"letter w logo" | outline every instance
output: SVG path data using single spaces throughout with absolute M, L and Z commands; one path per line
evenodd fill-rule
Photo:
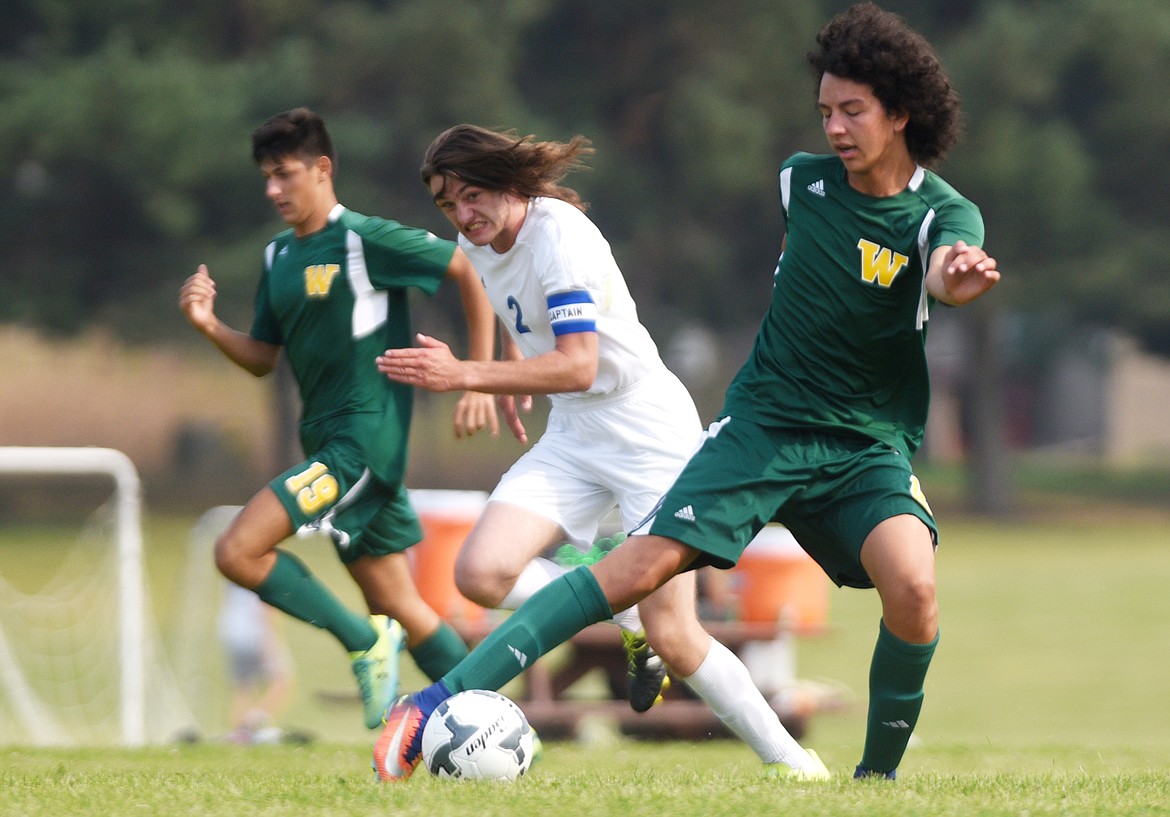
M 873 242 L 862 239 L 856 244 L 861 253 L 861 276 L 865 282 L 878 285 L 884 288 L 890 287 L 896 277 L 909 261 L 908 257 L 880 246 Z
M 322 298 L 328 295 L 333 281 L 340 270 L 339 264 L 324 264 L 322 265 L 313 265 L 305 268 L 304 272 L 306 296 L 312 298 Z

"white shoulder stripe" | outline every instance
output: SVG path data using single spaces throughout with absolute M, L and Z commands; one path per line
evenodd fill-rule
M 923 271 L 923 278 L 916 323 L 916 329 L 922 330 L 929 317 L 929 308 L 928 293 L 926 287 L 926 272 L 929 268 L 930 258 L 929 231 L 937 212 L 932 208 L 926 214 L 921 224 L 917 239 L 918 251 Z
M 347 273 L 354 298 L 351 332 L 354 339 L 358 339 L 368 336 L 386 322 L 388 315 L 388 294 L 384 291 L 375 290 L 370 280 L 361 237 L 351 230 L 346 232 L 347 256 Z
M 916 191 L 920 188 L 926 177 L 926 172 L 924 168 L 920 166 L 916 166 L 915 172 L 914 172 L 908 185 L 908 189 L 912 191 Z
M 789 207 L 791 191 L 791 185 L 792 167 L 782 169 L 779 179 L 782 208 L 787 212 Z

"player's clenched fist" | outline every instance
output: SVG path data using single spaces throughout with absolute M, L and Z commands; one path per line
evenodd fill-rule
M 197 328 L 204 329 L 214 318 L 214 303 L 216 296 L 216 284 L 210 276 L 206 264 L 201 264 L 195 273 L 184 282 L 180 289 L 179 306 L 192 324 Z

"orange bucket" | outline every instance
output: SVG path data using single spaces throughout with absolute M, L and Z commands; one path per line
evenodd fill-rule
M 481 491 L 420 489 L 409 491 L 410 500 L 420 519 L 424 539 L 408 551 L 410 555 L 414 580 L 422 598 L 441 616 L 449 621 L 477 621 L 483 618 L 485 610 L 462 595 L 457 589 L 454 579 L 454 566 L 458 552 L 484 508 L 488 495 Z
M 737 581 L 741 620 L 749 621 L 784 622 L 799 632 L 820 632 L 826 627 L 829 595 L 829 580 L 820 567 L 799 545 L 791 533 L 783 526 L 771 524 L 764 527 L 748 545 L 732 572 Z

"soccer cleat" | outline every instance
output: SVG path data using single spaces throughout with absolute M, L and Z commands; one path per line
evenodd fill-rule
M 881 779 L 896 780 L 896 769 L 884 772 L 869 769 L 861 765 L 858 765 L 853 776 L 856 779 Z
M 383 730 L 375 743 L 373 753 L 373 766 L 380 780 L 387 782 L 403 781 L 410 777 L 421 758 L 422 733 L 427 719 L 410 695 L 399 697 L 385 713 Z
M 812 762 L 809 766 L 802 768 L 795 768 L 783 763 L 770 763 L 765 765 L 766 774 L 771 777 L 788 779 L 800 781 L 829 780 L 831 776 L 829 770 L 813 750 L 806 750 Z
M 634 633 L 624 630 L 621 634 L 627 661 L 627 689 L 629 705 L 636 712 L 645 712 L 662 699 L 662 695 L 669 687 L 669 680 L 666 666 L 660 657 L 655 653 L 646 640 L 644 630 Z
M 554 561 L 563 567 L 574 567 L 591 565 L 599 561 L 627 538 L 627 533 L 619 532 L 612 536 L 599 539 L 587 551 L 583 551 L 571 544 L 565 544 L 559 547 L 554 555 Z
M 382 722 L 382 715 L 394 700 L 398 690 L 398 654 L 404 644 L 404 630 L 398 622 L 383 615 L 372 615 L 370 621 L 378 635 L 377 642 L 368 650 L 349 653 L 352 669 L 358 684 L 363 704 L 365 724 L 368 729 L 377 728 Z

